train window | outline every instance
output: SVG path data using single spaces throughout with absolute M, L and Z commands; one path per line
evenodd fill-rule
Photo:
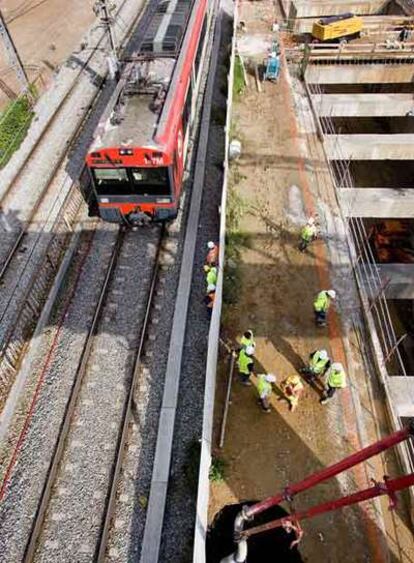
M 207 19 L 205 16 L 203 23 L 202 30 L 201 30 L 199 42 L 197 51 L 194 64 L 196 79 L 197 81 L 199 67 L 200 65 L 201 57 L 203 48 L 207 25 Z
M 130 168 L 132 182 L 133 186 L 132 193 L 139 195 L 170 195 L 170 190 L 167 167 L 159 167 L 157 168 Z
M 95 182 L 95 186 L 98 194 L 101 195 L 122 194 L 129 193 L 130 189 L 130 184 L 127 172 L 125 168 L 96 168 L 92 170 Z

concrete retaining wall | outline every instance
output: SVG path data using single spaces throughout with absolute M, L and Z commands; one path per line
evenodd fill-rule
M 219 243 L 220 247 L 219 260 L 220 265 L 216 290 L 216 295 L 209 332 L 204 400 L 203 423 L 201 442 L 201 451 L 194 542 L 193 563 L 206 563 L 205 545 L 208 522 L 209 488 L 209 473 L 211 462 L 212 439 L 215 393 L 216 375 L 220 329 L 220 321 L 222 304 L 223 276 L 225 253 L 226 211 L 229 168 L 228 156 L 233 96 L 234 63 L 236 44 L 236 33 L 238 14 L 238 5 L 236 0 L 234 8 L 233 34 L 228 85 L 227 111 L 226 115 L 224 169 L 222 194 L 220 210 L 220 224 Z M 221 15 L 218 24 L 221 28 Z
M 298 1 L 292 2 L 296 13 L 296 17 L 317 17 L 322 16 L 337 15 L 350 12 L 361 15 L 379 14 L 384 11 L 389 2 L 388 0 L 321 0 L 305 1 Z

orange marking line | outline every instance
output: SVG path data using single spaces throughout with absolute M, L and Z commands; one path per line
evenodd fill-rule
M 316 211 L 315 200 L 310 188 L 305 167 L 305 160 L 298 143 L 299 133 L 293 108 L 291 92 L 287 77 L 287 65 L 282 37 L 280 43 L 282 68 L 281 75 L 285 98 L 290 116 L 290 132 L 299 154 L 298 161 L 299 178 L 302 184 L 302 191 L 304 204 L 309 215 L 314 215 Z M 357 451 L 361 446 L 355 421 L 355 412 L 353 408 L 351 393 L 348 388 L 339 393 L 347 430 L 347 439 Z M 330 345 L 334 358 L 346 365 L 346 355 L 341 335 L 338 315 L 335 310 L 329 312 L 330 320 L 328 327 Z M 369 514 L 366 507 L 360 505 L 367 533 L 367 537 L 376 563 L 385 563 L 385 559 L 381 549 L 381 543 L 379 539 L 379 530 Z M 315 256 L 315 262 L 321 289 L 329 289 L 331 285 L 330 276 L 328 268 L 328 257 L 326 244 L 319 244 L 314 246 Z M 367 488 L 367 480 L 362 465 L 357 465 L 352 470 L 358 485 L 363 488 Z

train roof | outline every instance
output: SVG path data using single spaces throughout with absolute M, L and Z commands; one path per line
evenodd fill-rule
M 128 146 L 157 146 L 154 138 L 166 104 L 178 59 L 182 42 L 186 32 L 194 0 L 171 0 L 161 2 L 146 31 L 139 53 L 135 54 L 123 69 L 119 82 L 106 111 L 98 126 L 91 151 L 105 147 Z

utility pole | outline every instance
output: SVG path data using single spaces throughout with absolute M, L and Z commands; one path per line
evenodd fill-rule
M 0 9 L 0 37 L 3 43 L 7 57 L 11 65 L 14 69 L 20 83 L 23 88 L 23 91 L 30 93 L 30 84 L 25 70 L 17 50 L 15 46 L 6 24 L 5 20 Z
M 111 11 L 115 9 L 115 5 L 108 6 L 107 0 L 97 0 L 94 5 L 93 9 L 95 14 L 100 18 L 101 23 L 105 30 L 109 38 L 111 52 L 108 56 L 108 64 L 109 72 L 112 78 L 115 78 L 119 69 L 119 61 L 117 52 L 118 48 L 116 39 L 113 27 L 114 19 L 110 14 Z

